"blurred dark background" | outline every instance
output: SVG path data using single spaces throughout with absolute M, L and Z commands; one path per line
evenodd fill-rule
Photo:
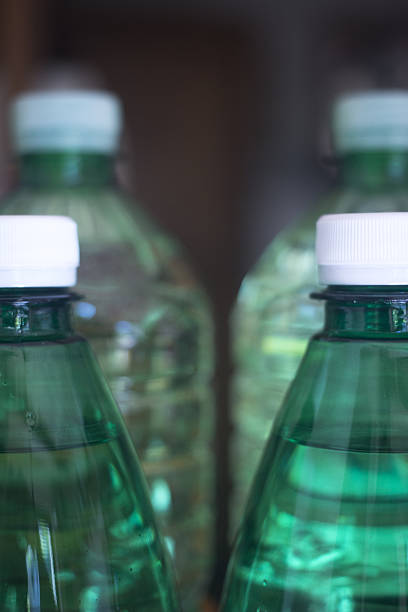
M 8 97 L 31 86 L 101 86 L 116 92 L 125 103 L 126 129 L 120 166 L 122 181 L 160 223 L 183 243 L 213 301 L 217 325 L 218 373 L 217 383 L 218 409 L 215 447 L 218 455 L 218 481 L 217 564 L 212 587 L 214 595 L 219 591 L 227 554 L 227 499 L 229 482 L 227 465 L 229 344 L 228 315 L 242 277 L 281 227 L 303 213 L 327 188 L 330 176 L 320 160 L 331 154 L 328 121 L 331 102 L 339 92 L 370 87 L 408 87 L 408 3 L 403 0 L 315 0 L 307 3 L 299 0 L 59 0 L 2 0 L 0 7 L 0 188 L 7 189 L 12 167 L 7 148 L 6 111 Z

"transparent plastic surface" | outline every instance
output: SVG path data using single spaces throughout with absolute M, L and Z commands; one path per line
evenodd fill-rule
M 152 502 L 160 521 L 177 569 L 185 610 L 196 610 L 205 588 L 211 561 L 213 530 L 212 398 L 210 387 L 213 366 L 212 326 L 207 299 L 180 255 L 177 246 L 157 230 L 139 209 L 135 209 L 112 184 L 112 159 L 97 155 L 31 155 L 22 160 L 22 186 L 2 203 L 1 212 L 17 214 L 63 214 L 72 217 L 78 224 L 81 253 L 77 290 L 86 297 L 75 306 L 76 328 L 89 339 L 120 407 L 132 436 L 152 493 Z
M 394 151 L 354 153 L 340 162 L 339 185 L 315 210 L 297 223 L 281 232 L 273 241 L 254 268 L 245 278 L 242 284 L 232 319 L 235 369 L 232 392 L 232 419 L 234 430 L 232 441 L 233 491 L 231 506 L 231 534 L 234 534 L 242 515 L 250 483 L 253 477 L 271 426 L 303 355 L 310 336 L 321 328 L 323 321 L 322 304 L 308 297 L 317 284 L 317 279 L 314 249 L 315 225 L 320 214 L 332 213 L 408 211 L 408 153 Z
M 222 611 L 259 612 L 341 612 L 400 612 L 408 610 L 407 556 L 406 549 L 408 534 L 408 415 L 406 408 L 408 398 L 407 365 L 408 361 L 407 288 L 403 288 L 405 295 L 375 298 L 350 291 L 348 299 L 329 298 L 326 328 L 312 340 L 277 417 L 250 494 L 246 511 L 231 560 L 223 598 Z
M 0 608 L 6 612 L 83 612 L 134 611 L 175 612 L 179 610 L 164 544 L 158 534 L 148 493 L 133 445 L 101 371 L 86 342 L 70 332 L 69 299 L 56 289 L 51 298 L 45 290 L 7 291 L 0 292 L 0 469 L 0 542 L 2 553 L 0 568 Z

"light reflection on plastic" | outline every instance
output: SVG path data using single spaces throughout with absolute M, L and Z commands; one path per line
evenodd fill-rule
M 151 499 L 154 510 L 159 513 L 163 513 L 168 511 L 171 505 L 171 492 L 169 487 L 167 483 L 164 479 L 158 478 L 153 481 L 151 485 Z
M 39 570 L 37 554 L 36 550 L 31 547 L 31 545 L 28 545 L 26 552 L 27 587 L 27 604 L 30 610 L 40 610 L 40 591 Z
M 119 337 L 119 343 L 120 347 L 126 349 L 130 349 L 134 347 L 139 339 L 142 335 L 141 329 L 136 325 L 127 321 L 121 320 L 123 321 L 118 321 L 115 325 L 115 331 Z
M 168 550 L 171 557 L 174 558 L 175 552 L 175 543 L 174 539 L 169 536 L 165 536 L 164 541 L 165 539 L 165 543 L 167 546 Z
M 96 308 L 93 304 L 86 302 L 79 302 L 76 306 L 75 311 L 77 315 L 81 318 L 90 320 L 89 319 L 93 318 L 96 312 Z
M 54 565 L 53 553 L 50 530 L 48 525 L 44 520 L 40 520 L 38 524 L 38 528 L 39 534 L 41 551 L 43 558 L 47 571 L 53 594 L 54 600 L 55 605 L 57 606 L 57 592 Z

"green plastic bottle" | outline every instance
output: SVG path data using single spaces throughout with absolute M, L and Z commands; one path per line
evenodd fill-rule
M 70 218 L 55 216 L 1 216 L 0 221 L 0 547 L 0 609 L 5 612 L 175 612 L 179 610 L 164 546 L 157 530 L 147 488 L 129 435 L 107 384 L 87 342 L 72 331 L 71 306 L 75 297 L 67 288 L 75 284 L 79 255 L 76 225 Z
M 326 304 L 324 329 L 313 337 L 276 419 L 251 491 L 247 508 L 231 560 L 221 608 L 223 612 L 403 612 L 408 610 L 408 512 L 408 213 L 367 213 L 323 216 L 317 227 L 317 255 L 320 281 L 329 287 L 313 297 Z
M 321 302 L 310 299 L 310 292 L 317 286 L 314 246 L 316 221 L 320 215 L 326 213 L 380 212 L 408 210 L 408 93 L 401 91 L 373 91 L 343 96 L 334 106 L 333 119 L 333 144 L 339 172 L 337 185 L 313 212 L 281 232 L 273 241 L 252 271 L 245 277 L 240 290 L 232 322 L 233 327 L 235 372 L 233 383 L 232 419 L 234 430 L 232 441 L 233 489 L 231 504 L 231 533 L 235 531 L 243 511 L 248 489 L 260 457 L 270 427 L 303 355 L 309 337 L 322 326 L 323 310 Z
M 20 180 L 18 188 L 1 203 L 1 211 L 6 214 L 35 214 L 68 215 L 77 222 L 81 249 L 81 266 L 78 279 L 78 292 L 87 297 L 75 306 L 76 328 L 89 339 L 126 421 L 151 489 L 151 499 L 175 562 L 185 609 L 194 612 L 204 593 L 212 558 L 213 523 L 212 402 L 210 381 L 213 367 L 212 342 L 212 324 L 206 297 L 187 266 L 177 246 L 156 228 L 140 208 L 131 203 L 115 184 L 114 169 L 121 125 L 120 101 L 105 92 L 69 91 L 30 93 L 17 98 L 12 107 L 12 127 L 14 148 L 18 157 Z

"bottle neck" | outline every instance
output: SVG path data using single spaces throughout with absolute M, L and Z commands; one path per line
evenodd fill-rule
M 114 155 L 73 152 L 41 152 L 25 154 L 20 157 L 20 183 L 25 186 L 50 188 L 55 187 L 91 186 L 92 187 L 108 185 L 114 182 Z
M 382 151 L 373 151 L 351 152 L 343 156 L 340 161 L 340 177 L 343 184 L 356 188 L 371 190 L 388 190 L 398 188 L 408 187 L 408 151 L 399 151 L 386 150 Z
M 325 314 L 325 323 L 322 335 L 327 338 L 339 338 L 408 339 L 408 287 L 392 286 L 331 286 L 319 294 L 313 296 L 326 301 Z
M 50 340 L 65 338 L 73 334 L 71 320 L 71 305 L 76 296 L 63 288 L 47 288 L 7 289 L 1 288 L 0 293 L 0 342 L 8 342 Z

